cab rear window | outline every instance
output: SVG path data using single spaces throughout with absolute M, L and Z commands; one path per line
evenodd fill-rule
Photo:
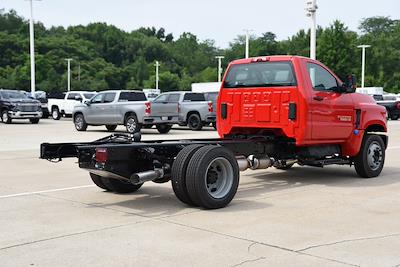
M 224 88 L 260 87 L 267 87 L 290 86 L 296 86 L 296 81 L 291 62 L 258 62 L 256 63 L 242 64 L 232 65 L 229 70 L 224 82 Z
M 138 92 L 122 92 L 120 93 L 119 102 L 141 101 L 146 101 L 147 99 L 144 93 Z
M 205 97 L 204 94 L 200 93 L 185 93 L 184 98 L 183 100 L 186 101 L 205 101 Z

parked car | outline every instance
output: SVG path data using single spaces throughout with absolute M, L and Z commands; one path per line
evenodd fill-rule
M 142 91 L 113 90 L 99 93 L 91 99 L 75 106 L 73 113 L 73 117 L 75 128 L 79 131 L 85 131 L 88 126 L 100 126 L 105 125 L 108 131 L 114 131 L 118 125 L 125 125 L 126 129 L 129 133 L 134 133 L 139 131 L 144 123 L 143 118 L 144 118 L 148 103 L 146 96 Z M 164 123 L 159 123 L 155 126 L 160 133 L 167 133 L 171 128 L 171 126 Z
M 211 101 L 212 103 L 212 109 L 210 113 L 210 116 L 215 116 L 216 118 L 216 106 L 218 98 L 218 92 L 206 92 L 204 93 L 206 101 Z M 215 120 L 211 123 L 215 130 L 216 128 L 217 130 L 216 125 L 216 120 Z
M 0 89 L 0 110 L 2 122 L 8 124 L 12 123 L 12 119 L 29 119 L 32 124 L 37 124 L 42 116 L 41 105 L 39 101 L 34 99 L 26 94 L 26 92 L 22 91 L 12 90 L 8 90 Z
M 396 96 L 392 95 L 391 96 L 383 95 L 378 98 L 374 96 L 374 98 L 378 104 L 386 108 L 387 112 L 387 118 L 393 120 L 398 120 L 400 116 L 400 101 L 398 101 Z
M 76 105 L 80 104 L 85 101 L 91 99 L 97 92 L 81 91 L 69 91 L 71 92 L 62 93 L 60 98 L 56 98 L 48 97 L 48 110 L 52 116 L 53 120 L 59 120 L 63 116 L 71 116 L 74 108 Z
M 156 124 L 161 123 L 174 124 L 178 124 L 182 126 L 188 125 L 191 130 L 201 130 L 204 125 L 215 122 L 216 118 L 214 111 L 212 101 L 206 101 L 205 95 L 202 93 L 197 93 L 181 91 L 175 91 L 161 94 L 149 104 L 149 111 L 143 120 L 147 124 Z

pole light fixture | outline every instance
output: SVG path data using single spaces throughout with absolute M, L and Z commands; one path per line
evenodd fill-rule
M 69 92 L 71 89 L 71 68 L 70 64 L 73 59 L 72 58 L 69 58 L 65 59 L 67 62 L 67 91 Z
M 315 60 L 316 58 L 316 11 L 318 8 L 317 3 L 316 5 L 316 0 L 307 0 L 306 5 L 306 11 L 307 11 L 306 15 L 309 17 L 311 17 L 312 23 L 311 22 L 310 37 L 310 58 Z
M 159 61 L 155 61 L 155 65 L 154 65 L 156 68 L 156 82 L 155 86 L 156 84 L 156 89 L 159 89 L 159 69 L 160 65 Z
M 245 58 L 249 58 L 249 46 L 250 32 L 254 31 L 250 29 L 245 29 L 242 31 L 245 31 Z
M 30 56 L 31 76 L 31 94 L 33 98 L 35 94 L 35 58 L 34 39 L 34 28 L 33 9 L 33 0 L 29 0 L 30 8 L 30 19 L 29 23 L 30 43 Z M 39 0 L 35 0 L 37 1 Z
M 368 48 L 372 46 L 370 45 L 360 45 L 356 47 L 363 49 L 362 50 L 362 66 L 361 83 L 361 88 L 364 88 L 365 82 L 365 53 L 366 55 L 365 51 L 367 47 Z
M 218 59 L 218 82 L 221 82 L 222 72 L 222 59 L 226 58 L 223 56 L 217 56 L 214 58 Z

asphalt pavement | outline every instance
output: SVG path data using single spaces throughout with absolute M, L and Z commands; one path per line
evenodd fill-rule
M 92 141 L 109 134 L 104 127 L 89 127 L 87 132 L 77 132 L 69 119 L 55 120 L 43 120 L 36 126 L 23 121 L 10 125 L 0 124 L 0 266 L 391 266 L 400 266 L 400 121 L 389 121 L 389 143 L 384 170 L 379 178 L 367 179 L 359 178 L 350 166 L 331 166 L 323 168 L 302 167 L 298 166 L 286 171 L 272 169 L 242 172 L 238 193 L 229 206 L 218 210 L 206 210 L 187 207 L 177 200 L 169 183 L 162 184 L 146 183 L 138 192 L 125 195 L 105 192 L 91 183 L 88 173 L 78 168 L 75 158 L 53 163 L 39 159 L 39 145 L 43 142 L 71 142 Z M 143 140 L 207 138 L 217 137 L 217 133 L 208 127 L 198 133 L 179 127 L 171 130 L 169 134 L 161 135 L 154 129 L 143 129 Z M 118 127 L 117 131 L 124 132 L 124 127 Z

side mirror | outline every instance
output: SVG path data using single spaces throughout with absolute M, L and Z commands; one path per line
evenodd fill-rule
M 75 96 L 75 100 L 78 101 L 82 102 L 82 97 L 80 96 Z
M 85 103 L 83 104 L 87 104 L 85 105 L 89 106 L 91 105 L 91 102 L 88 100 L 87 100 L 83 102 Z
M 344 85 L 345 89 L 345 93 L 354 93 L 356 91 L 357 83 L 355 75 L 351 74 L 352 75 L 347 75 L 346 80 Z

